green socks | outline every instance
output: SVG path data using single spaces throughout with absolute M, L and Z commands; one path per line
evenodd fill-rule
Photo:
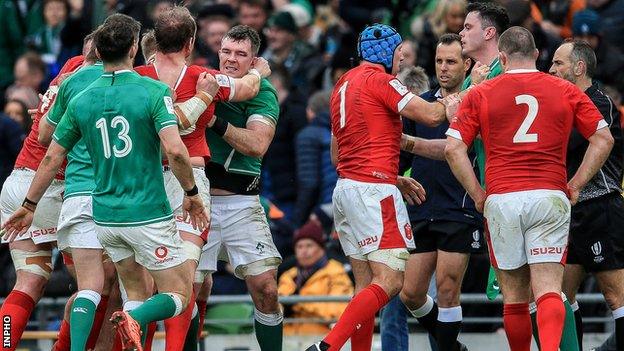
M 181 300 L 176 294 L 160 293 L 153 296 L 147 300 L 138 307 L 128 312 L 130 316 L 139 323 L 144 336 L 147 334 L 147 324 L 151 322 L 170 318 L 176 316 L 182 312 L 183 308 Z
M 93 324 L 96 310 L 101 298 L 100 294 L 91 290 L 80 290 L 77 294 L 71 306 L 70 319 L 71 351 L 84 351 Z
M 492 266 L 490 266 L 490 268 L 488 278 L 488 283 L 486 289 L 486 295 L 488 299 L 492 301 L 493 300 L 497 297 L 500 292 L 500 288 L 496 277 L 495 272 Z
M 268 314 L 263 313 L 255 309 L 254 313 L 255 317 L 255 331 L 257 340 L 260 346 L 261 351 L 282 351 L 283 327 L 283 317 L 282 313 Z

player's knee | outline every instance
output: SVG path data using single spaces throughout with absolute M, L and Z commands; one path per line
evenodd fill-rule
M 623 297 L 624 292 L 612 290 L 609 290 L 604 292 L 604 297 L 607 304 L 611 310 L 614 310 L 623 306 L 624 306 L 624 295 Z
M 414 289 L 408 289 L 405 284 L 404 284 L 400 293 L 400 299 L 406 304 L 410 306 L 423 306 L 427 299 L 427 295 L 426 291 L 424 292 L 419 289 L 418 290 Z
M 11 255 L 16 271 L 16 283 L 14 289 L 19 290 L 28 294 L 36 300 L 40 297 L 50 276 L 52 271 L 51 256 L 51 251 L 47 250 L 33 251 L 28 251 L 13 249 Z
M 245 279 L 249 277 L 256 276 L 263 274 L 272 270 L 276 270 L 281 262 L 281 259 L 277 257 L 270 257 L 246 264 L 237 266 L 235 269 L 235 275 L 240 278 Z
M 459 301 L 461 286 L 461 282 L 457 279 L 451 278 L 453 277 L 448 277 L 448 279 L 444 279 L 438 284 L 437 289 L 437 296 L 438 304 L 442 307 L 450 307 L 459 305 Z

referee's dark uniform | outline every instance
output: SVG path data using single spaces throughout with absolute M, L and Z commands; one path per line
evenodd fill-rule
M 482 232 L 483 218 L 476 210 L 473 201 L 453 174 L 447 162 L 422 157 L 408 153 L 401 152 L 400 169 L 401 174 L 411 167 L 411 177 L 421 183 L 427 193 L 427 199 L 422 205 L 408 206 L 408 211 L 416 246 L 412 253 L 432 252 L 439 249 L 446 252 L 469 253 L 480 252 L 484 244 Z M 418 124 L 411 120 L 403 118 L 403 133 L 426 139 L 446 139 L 445 133 L 449 127 L 449 123 L 443 123 L 437 127 L 428 127 Z M 432 102 L 441 97 L 440 90 L 434 89 L 420 95 L 424 100 Z M 475 173 L 479 175 L 475 160 L 477 156 L 472 151 L 469 155 L 475 168 Z
M 615 141 L 611 153 L 603 166 L 580 193 L 578 203 L 572 207 L 567 264 L 581 264 L 587 272 L 597 272 L 624 268 L 624 200 L 621 194 L 621 186 L 623 177 L 624 155 L 624 148 L 622 132 L 620 125 L 620 114 L 614 103 L 593 83 L 585 92 L 601 113 L 608 125 Z M 567 158 L 567 166 L 568 178 L 572 177 L 579 167 L 589 144 L 577 131 L 573 129 L 569 142 Z

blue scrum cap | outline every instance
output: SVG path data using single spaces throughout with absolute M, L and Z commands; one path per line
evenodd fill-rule
M 392 70 L 392 63 L 395 49 L 402 43 L 402 39 L 400 35 L 393 27 L 383 24 L 376 23 L 371 26 L 366 27 L 360 34 L 358 41 L 358 53 L 363 60 L 373 63 L 381 64 L 388 70 Z

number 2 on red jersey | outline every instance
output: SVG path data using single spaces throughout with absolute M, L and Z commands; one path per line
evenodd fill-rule
M 515 97 L 515 101 L 517 105 L 524 104 L 528 105 L 528 111 L 527 115 L 518 129 L 513 138 L 513 143 L 533 143 L 538 141 L 538 137 L 537 133 L 528 133 L 528 131 L 532 125 L 538 113 L 539 107 L 538 100 L 534 96 L 530 95 L 519 95 Z

